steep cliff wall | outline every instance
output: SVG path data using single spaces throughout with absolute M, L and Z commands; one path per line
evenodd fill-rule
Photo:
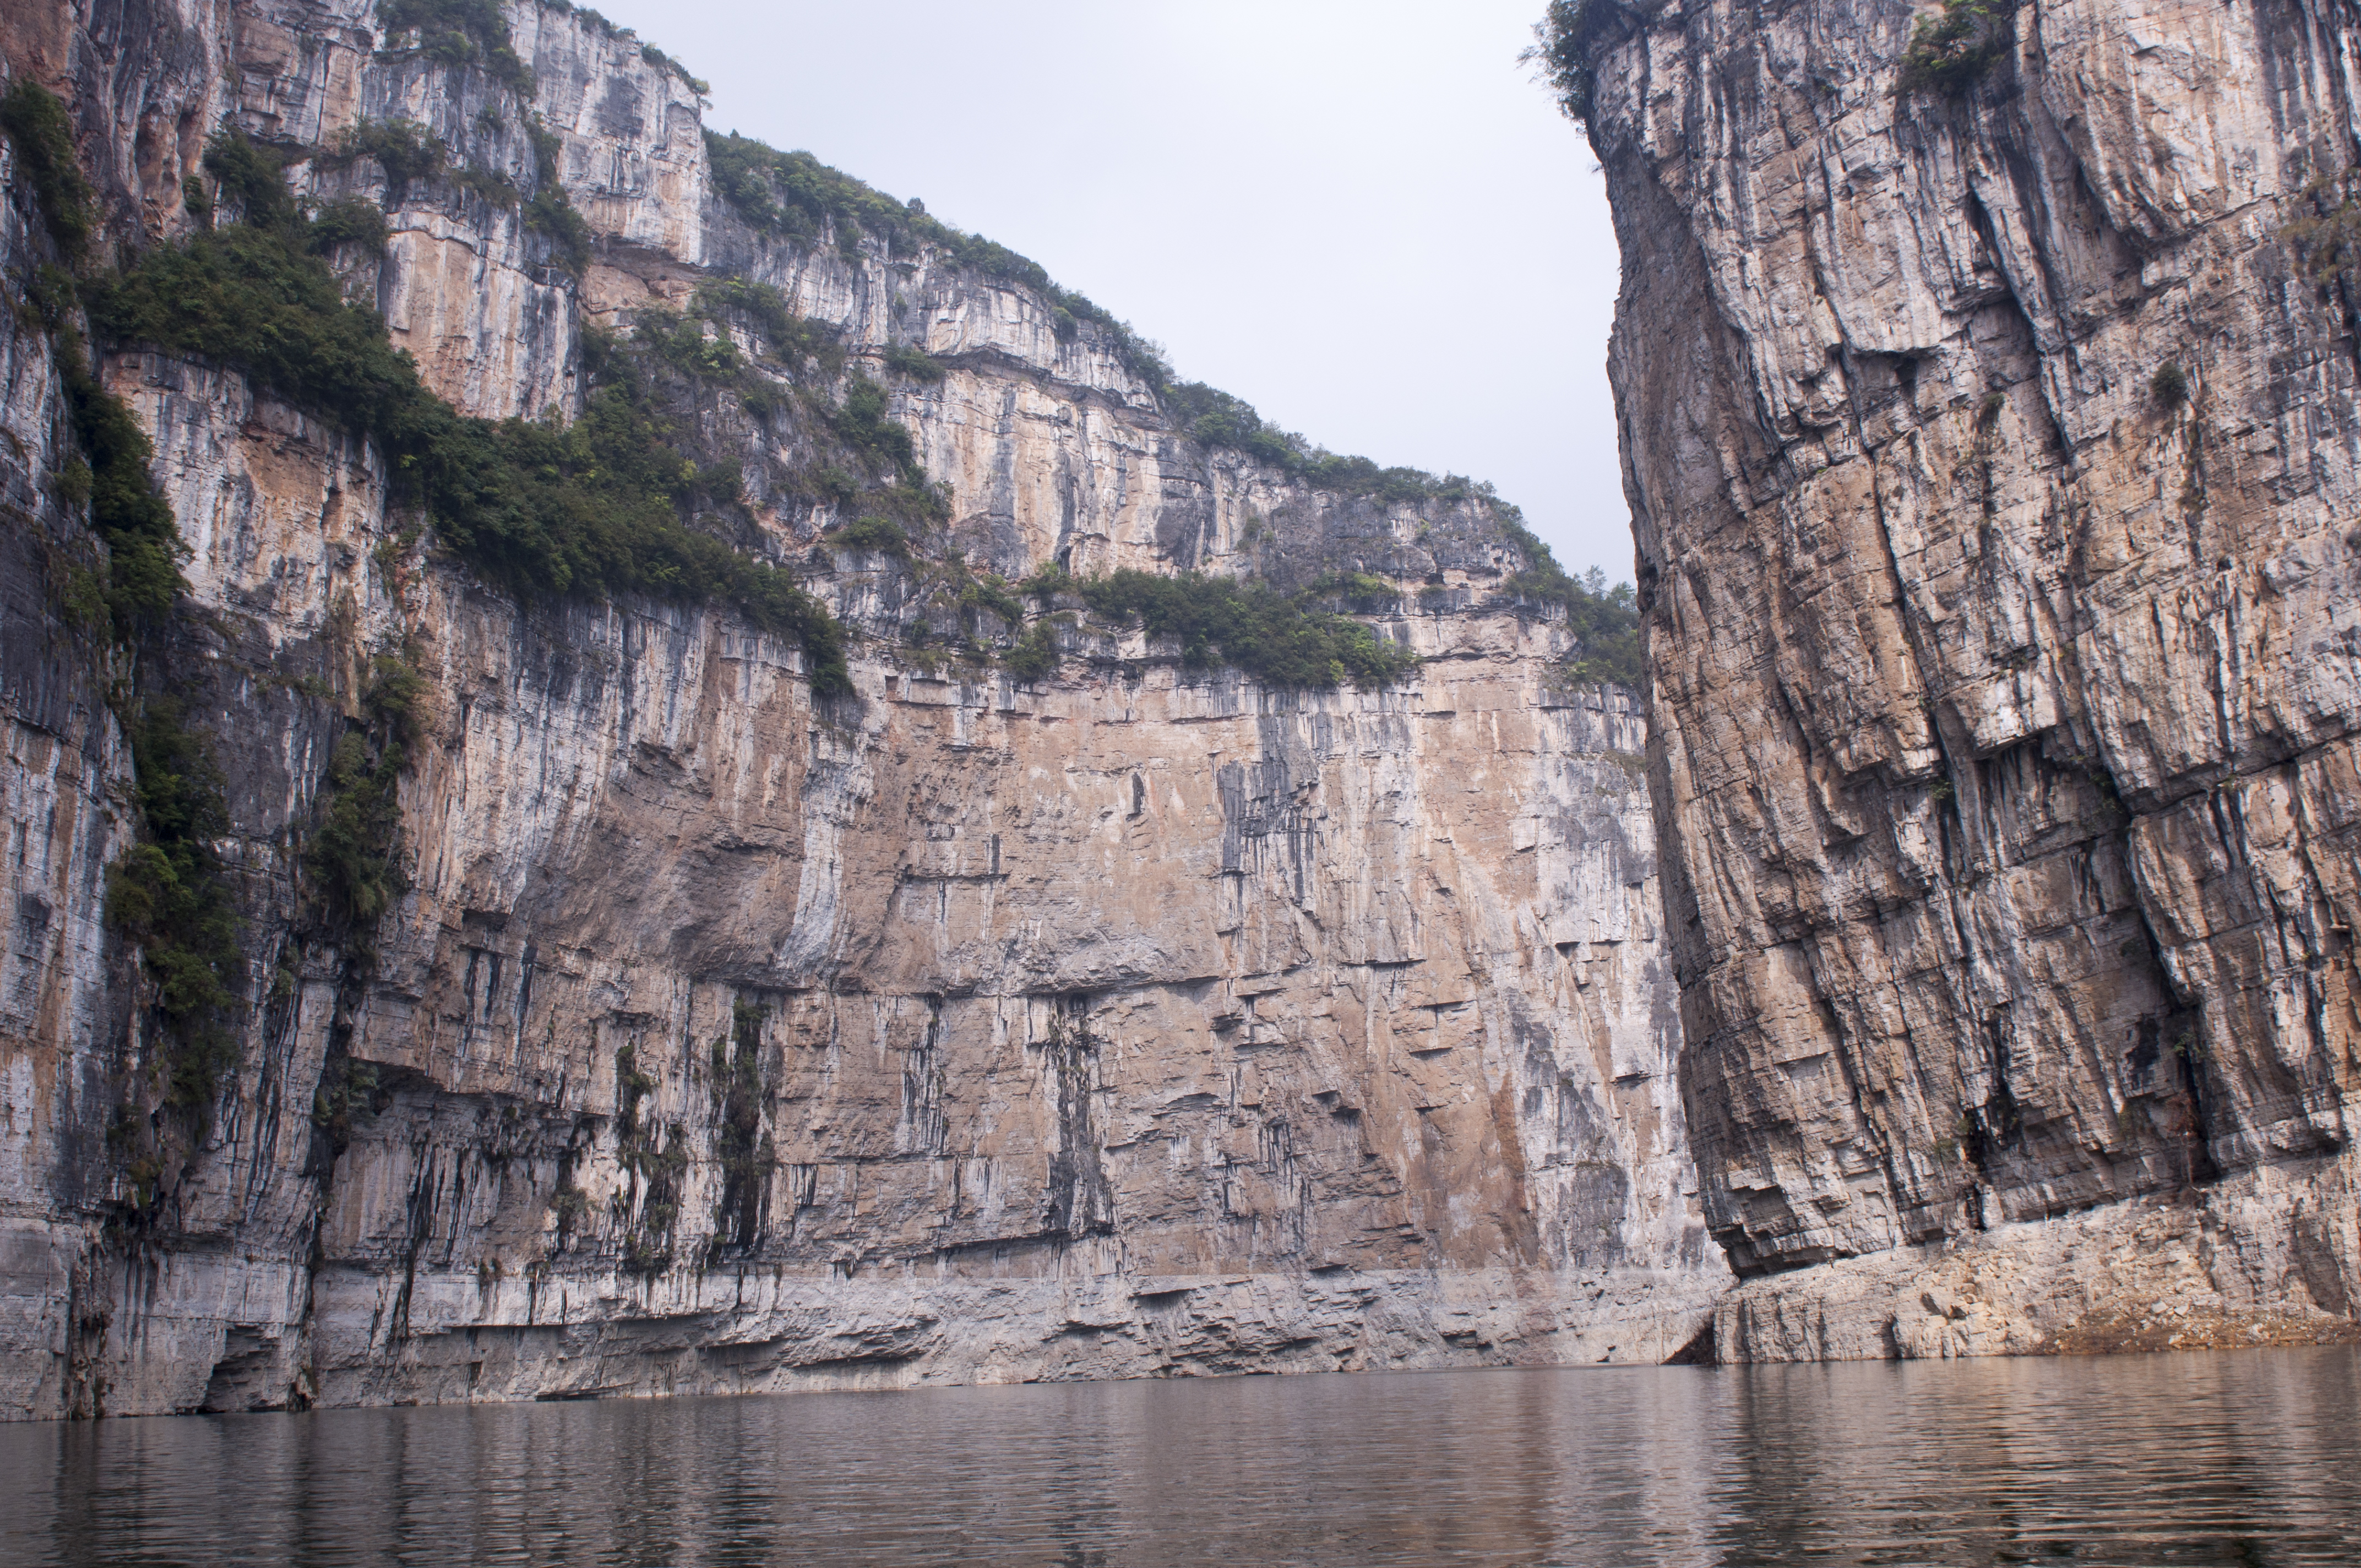
M 743 475 L 734 543 L 794 569 L 850 629 L 851 693 L 815 697 L 807 652 L 710 603 L 514 598 L 439 545 L 375 445 L 217 366 L 119 344 L 98 371 L 137 416 L 188 553 L 181 609 L 131 656 L 74 598 L 102 552 L 71 476 L 68 318 L 45 321 L 40 268 L 60 260 L 10 142 L 0 258 L 18 309 L 0 318 L 9 517 L 0 622 L 12 937 L 0 963 L 0 1414 L 30 1415 L 1269 1369 L 1660 1359 L 1688 1340 L 1723 1282 L 1689 1175 L 1636 698 L 1570 679 L 1565 620 L 1515 589 L 1523 547 L 1482 493 L 1323 488 L 1288 466 L 1187 439 L 1111 327 L 933 246 L 763 226 L 716 194 L 695 88 L 589 17 L 524 4 L 507 13 L 521 72 L 387 42 L 367 1 L 190 3 L 180 9 L 18 11 L 0 34 L 9 69 L 67 100 L 103 221 L 93 269 L 202 227 L 206 142 L 225 124 L 282 151 L 298 194 L 380 205 L 388 241 L 334 258 L 441 395 L 484 417 L 573 418 L 590 370 L 724 275 L 772 286 L 827 350 L 801 357 L 728 312 L 696 329 L 739 381 L 670 376 L 668 416 Z M 126 716 L 170 694 L 222 765 L 226 823 L 213 845 L 241 915 L 235 1063 L 199 1106 L 160 1102 L 156 981 L 107 914 L 107 876 L 139 834 Z M 1297 587 L 1352 571 L 1370 625 L 1427 663 L 1387 687 L 1275 687 L 1077 611 L 1022 618 L 1060 650 L 1048 674 L 1019 680 L 992 656 L 1024 630 L 957 604 L 958 585 L 1056 562 L 1078 574 L 1200 569 Z M 340 745 L 370 731 L 372 671 L 412 669 L 390 906 L 369 920 L 324 919 L 310 867 Z M 858 505 L 829 473 L 851 378 L 870 374 L 942 497 L 913 561 L 824 542 Z M 447 167 L 402 178 L 351 137 L 401 121 L 432 132 Z M 588 231 L 578 256 L 542 200 L 561 190 Z
M 1568 76 L 1608 171 L 1626 265 L 1612 367 L 1620 401 L 1653 675 L 1652 760 L 1686 1040 L 1682 1078 L 1712 1232 L 1750 1283 L 1719 1313 L 1724 1354 L 1772 1356 L 1946 1354 L 2350 1335 L 2361 1299 L 2352 1119 L 2360 1083 L 2354 965 L 2356 667 L 2356 359 L 2352 258 L 2356 42 L 2351 8 L 2317 0 L 2032 0 L 1979 14 L 1887 0 L 1817 0 L 1770 9 L 1705 2 L 1578 7 Z

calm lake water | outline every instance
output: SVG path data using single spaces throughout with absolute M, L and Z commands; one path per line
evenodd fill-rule
M 1178 1563 L 1925 1563 L 2290 1564 L 2361 1563 L 2361 1352 L 2344 1350 L 1781 1368 L 1516 1371 L 1054 1386 L 877 1394 L 157 1419 L 0 1429 L 0 1563 L 390 1563 L 1153 1564 Z

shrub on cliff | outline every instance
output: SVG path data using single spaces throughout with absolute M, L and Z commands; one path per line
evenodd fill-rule
M 348 198 L 327 203 L 317 212 L 310 228 L 310 249 L 315 254 L 326 256 L 341 246 L 351 245 L 382 257 L 385 253 L 390 234 L 382 210 L 365 198 Z
M 837 433 L 855 452 L 873 466 L 894 468 L 907 483 L 924 485 L 924 474 L 917 461 L 915 447 L 908 429 L 890 416 L 885 389 L 864 376 L 853 376 L 842 404 L 830 418 Z
M 1245 400 L 1202 383 L 1179 383 L 1166 389 L 1162 399 L 1167 415 L 1177 428 L 1202 444 L 1237 449 L 1279 467 L 1291 469 L 1301 465 L 1306 445 L 1303 438 L 1266 423 L 1257 411 Z
M 864 517 L 826 534 L 827 543 L 844 549 L 885 554 L 907 565 L 912 560 L 908 536 L 898 524 L 883 517 Z
M 1578 647 L 1567 668 L 1568 676 L 1579 682 L 1602 682 L 1644 690 L 1647 674 L 1634 589 L 1627 583 L 1608 587 L 1603 573 L 1595 567 L 1580 580 L 1559 566 L 1545 543 L 1517 521 L 1509 521 L 1506 531 L 1526 557 L 1527 564 L 1508 584 L 1512 593 L 1562 608 Z
M 302 214 L 283 179 L 288 156 L 279 149 L 257 143 L 240 133 L 225 132 L 214 137 L 202 159 L 204 171 L 214 179 L 221 201 L 236 206 L 246 224 L 258 228 L 285 227 L 298 224 Z
M 1942 14 L 1917 19 L 1911 42 L 1902 60 L 1897 93 L 1931 93 L 1949 97 L 1962 96 L 2014 44 L 2009 24 L 2015 8 L 2015 0 L 1943 0 Z
M 406 658 L 380 655 L 361 705 L 362 723 L 338 739 L 322 785 L 320 819 L 305 847 L 303 861 L 324 927 L 348 955 L 365 946 L 379 916 L 407 884 L 399 859 L 399 785 L 418 737 L 416 707 L 424 688 L 424 679 Z
M 1601 38 L 1614 8 L 1609 0 L 1552 0 L 1543 20 L 1533 27 L 1535 42 L 1520 56 L 1521 62 L 1540 66 L 1542 77 L 1556 96 L 1564 113 L 1577 125 L 1587 128 L 1593 111 L 1596 82 L 1590 56 Z
M 632 594 L 730 602 L 759 627 L 795 637 L 805 649 L 816 691 L 849 690 L 840 627 L 788 575 L 682 522 L 684 510 L 735 503 L 734 488 L 684 456 L 685 443 L 653 406 L 646 383 L 627 356 L 614 356 L 588 389 L 582 415 L 571 426 L 467 419 L 425 389 L 410 356 L 392 348 L 380 316 L 345 301 L 335 280 L 313 255 L 312 225 L 258 194 L 247 205 L 269 211 L 268 222 L 236 225 L 148 253 L 127 271 L 88 290 L 92 323 L 104 337 L 242 368 L 260 387 L 378 444 L 401 494 L 423 508 L 444 544 L 517 596 Z
M 711 93 L 710 83 L 692 73 L 683 62 L 674 59 L 654 45 L 643 43 L 641 49 L 642 60 L 655 69 L 673 74 L 702 99 Z
M 1482 487 L 1457 476 L 1437 477 L 1411 467 L 1384 467 L 1367 457 L 1338 455 L 1315 445 L 1303 437 L 1268 423 L 1245 400 L 1199 382 L 1171 382 L 1159 389 L 1159 400 L 1173 428 L 1202 444 L 1243 452 L 1309 485 L 1338 493 L 1368 497 L 1390 505 L 1463 500 L 1488 494 Z
M 514 50 L 500 0 L 379 0 L 378 14 L 388 52 L 412 52 L 449 66 L 478 66 L 522 95 L 531 96 L 536 85 L 531 70 Z
M 1003 659 L 1004 668 L 1017 681 L 1029 684 L 1040 681 L 1055 672 L 1059 663 L 1055 627 L 1051 620 L 1045 619 L 1030 628 Z
M 1317 487 L 1397 502 L 1461 498 L 1475 492 L 1468 481 L 1403 467 L 1383 467 L 1367 458 L 1335 455 L 1267 422 L 1244 400 L 1200 383 L 1178 381 L 1161 346 L 1083 297 L 1058 286 L 1040 265 L 983 236 L 965 233 L 932 218 L 918 203 L 901 203 L 801 151 L 781 152 L 750 137 L 707 133 L 712 186 L 741 217 L 758 229 L 815 243 L 829 234 L 842 254 L 854 260 L 863 237 L 875 238 L 897 253 L 909 254 L 929 246 L 951 264 L 1033 291 L 1050 305 L 1054 336 L 1071 341 L 1085 321 L 1095 324 L 1118 358 L 1156 394 L 1173 429 L 1202 444 L 1244 451 Z M 941 379 L 941 367 L 914 348 L 898 345 L 886 352 L 889 370 L 928 382 Z
M 733 338 L 722 332 L 708 337 L 698 320 L 659 311 L 645 311 L 632 323 L 631 340 L 686 375 L 711 381 L 732 382 L 745 367 Z
M 964 612 L 985 612 L 996 617 L 1011 629 L 1021 629 L 1025 623 L 1022 604 L 1009 584 L 995 572 L 975 576 L 966 575 L 964 565 L 960 565 L 959 603 Z
M 18 77 L 0 99 L 0 133 L 5 133 L 15 147 L 17 165 L 33 188 L 44 223 L 60 250 L 70 260 L 80 258 L 93 225 L 91 187 L 78 168 L 71 119 L 63 103 L 28 78 Z
M 528 120 L 526 130 L 536 155 L 536 192 L 524 209 L 524 226 L 550 239 L 554 263 L 578 278 L 588 262 L 593 240 L 587 222 L 573 205 L 561 180 L 560 156 L 563 143 L 536 115 Z
M 445 173 L 447 156 L 444 143 L 423 126 L 403 119 L 374 120 L 364 117 L 343 135 L 335 148 L 322 158 L 324 167 L 341 170 L 365 158 L 377 163 L 387 177 L 389 201 L 398 205 L 403 201 L 412 183 L 436 179 Z
M 1647 665 L 1631 584 L 1620 584 L 1609 590 L 1602 582 L 1593 582 L 1567 598 L 1568 624 L 1577 639 L 1577 651 L 1566 672 L 1576 681 L 1613 684 L 1643 692 L 1647 689 Z
M 748 137 L 708 131 L 706 137 L 713 188 L 743 219 L 756 229 L 813 242 L 832 232 L 838 249 L 849 259 L 857 258 L 862 239 L 873 238 L 905 256 L 931 246 L 948 261 L 983 276 L 1032 290 L 1049 302 L 1055 335 L 1070 339 L 1084 320 L 1097 324 L 1132 371 L 1159 389 L 1170 378 L 1159 349 L 1087 298 L 1058 286 L 1037 262 L 981 236 L 967 234 L 928 214 L 921 203 L 900 202 L 801 151 L 783 152 Z
M 1328 600 L 1341 602 L 1355 611 L 1372 614 L 1390 613 L 1399 609 L 1403 592 L 1401 586 L 1393 580 L 1357 571 L 1332 571 L 1304 587 L 1296 596 L 1300 601 L 1308 603 Z
M 1054 584 L 1034 583 L 1079 595 L 1093 613 L 1120 623 L 1137 618 L 1148 635 L 1180 641 L 1183 663 L 1194 667 L 1225 663 L 1269 685 L 1322 689 L 1350 684 L 1377 688 L 1401 679 L 1419 664 L 1417 655 L 1380 640 L 1367 627 L 1343 616 L 1313 609 L 1266 585 L 1192 573 L 1170 576 L 1125 568 L 1102 578 L 1061 578 Z
M 184 585 L 178 563 L 182 547 L 173 512 L 154 488 L 150 472 L 154 451 L 129 407 L 104 389 L 84 360 L 81 343 L 67 334 L 59 356 L 75 442 L 88 461 L 90 523 L 108 546 L 108 580 L 104 597 L 117 639 L 128 648 L 166 620 Z
M 885 350 L 884 364 L 889 372 L 927 384 L 939 383 L 945 379 L 947 373 L 945 367 L 919 347 L 905 344 L 894 344 Z
M 236 1037 L 225 1025 L 243 980 L 236 910 L 214 844 L 227 831 L 223 777 L 201 735 L 185 722 L 178 704 L 159 693 L 123 719 L 133 754 L 143 839 L 108 868 L 108 923 L 140 948 L 170 1047 L 163 1057 L 164 1099 L 170 1106 L 201 1112 L 214 1102 L 222 1074 L 236 1061 Z
M 796 313 L 781 291 L 774 286 L 735 278 L 719 278 L 701 284 L 693 299 L 690 313 L 713 321 L 734 316 L 758 335 L 771 355 L 789 362 L 811 359 L 830 375 L 843 367 L 845 355 L 832 329 Z

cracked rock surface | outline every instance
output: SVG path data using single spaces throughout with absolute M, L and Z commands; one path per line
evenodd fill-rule
M 2355 1192 L 2356 836 L 2361 479 L 2354 291 L 2290 225 L 2350 220 L 2357 38 L 2347 7 L 2308 0 L 2026 0 L 1998 22 L 1991 60 L 1954 94 L 1906 78 L 1918 9 L 1902 0 L 1827 0 L 1768 8 L 1702 1 L 1616 6 L 1596 38 L 1593 138 L 1608 173 L 1626 269 L 1610 365 L 1621 411 L 1653 670 L 1651 762 L 1685 1039 L 1681 1078 L 1710 1228 L 1748 1283 L 1717 1318 L 1724 1353 L 1763 1358 L 2147 1344 L 2158 1299 L 2194 1291 L 2222 1332 L 2349 1334 L 2361 1291 Z M 1922 1281 L 1948 1281 L 1960 1312 L 1922 1308 Z
M 137 959 L 105 922 L 106 869 L 132 841 L 132 762 L 109 696 L 120 660 L 62 609 L 59 565 L 94 546 L 56 481 L 68 457 L 55 341 L 28 310 L 0 313 L 0 412 L 9 436 L 0 652 L 11 937 L 0 959 L 0 1415 L 31 1416 L 1215 1372 L 1662 1360 L 1693 1338 L 1728 1279 L 1690 1178 L 1637 696 L 1565 681 L 1566 629 L 1507 589 L 1523 557 L 1482 498 L 1395 503 L 1332 491 L 1175 433 L 1103 329 L 1061 330 L 1052 301 L 942 257 L 756 232 L 713 193 L 695 90 L 585 16 L 517 4 L 507 12 L 566 190 L 597 242 L 577 279 L 511 208 L 445 181 L 392 191 L 373 162 L 297 158 L 288 177 L 309 198 L 368 197 L 388 208 L 388 251 L 345 267 L 438 392 L 486 417 L 570 415 L 586 323 L 619 332 L 725 273 L 768 283 L 876 374 L 888 345 L 927 349 L 941 378 L 890 383 L 890 411 L 950 498 L 949 538 L 976 566 L 1249 573 L 1290 588 L 1335 570 L 1382 572 L 1411 587 L 1372 624 L 1429 662 L 1388 690 L 1277 690 L 1116 631 L 1079 632 L 1042 681 L 911 652 L 927 608 L 909 571 L 818 542 L 836 519 L 793 483 L 809 431 L 716 401 L 695 410 L 701 439 L 743 464 L 757 548 L 793 565 L 853 631 L 852 696 L 816 702 L 797 649 L 711 607 L 513 602 L 422 541 L 374 450 L 216 367 L 126 348 L 100 368 L 155 439 L 155 476 L 187 543 L 190 597 L 157 659 L 224 766 L 245 967 L 237 1060 L 194 1151 L 139 1196 L 112 1129 L 154 1054 Z M 222 119 L 285 147 L 326 147 L 363 118 L 423 125 L 466 167 L 535 192 L 525 104 L 481 71 L 380 50 L 368 0 L 170 0 L 148 8 L 12 6 L 0 31 L 6 63 L 68 99 L 113 245 L 187 233 L 182 182 Z M 301 849 L 377 650 L 403 647 L 424 681 L 398 800 L 405 885 L 359 954 L 328 944 L 303 914 Z M 0 262 L 18 297 L 47 253 L 22 181 L 8 181 Z

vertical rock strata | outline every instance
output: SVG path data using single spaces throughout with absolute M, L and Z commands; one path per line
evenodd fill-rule
M 1758 1357 L 1979 1353 L 2349 1335 L 2361 1292 L 2351 1120 L 2360 1085 L 2354 973 L 2361 484 L 2352 276 L 2321 272 L 2292 224 L 2351 225 L 2359 40 L 2349 6 L 2307 0 L 2024 0 L 1995 25 L 1999 47 L 1950 89 L 1905 73 L 1916 24 L 1940 13 L 1895 0 L 1606 5 L 1594 5 L 1592 137 L 1608 170 L 1626 268 L 1613 353 L 1654 680 L 1651 751 L 1686 1042 L 1682 1079 L 1711 1232 L 1750 1282 L 1719 1313 L 1723 1354 Z
M 100 367 L 151 434 L 192 590 L 157 657 L 224 766 L 245 970 L 238 1058 L 192 1156 L 159 1174 L 128 1170 L 118 1116 L 158 1051 L 136 958 L 106 921 L 107 870 L 134 840 L 136 774 L 117 717 L 125 656 L 70 609 L 71 569 L 97 550 L 71 491 L 58 338 L 29 306 L 0 313 L 5 524 L 0 598 L 10 938 L 0 957 L 0 1416 L 1249 1370 L 1662 1359 L 1688 1340 L 1727 1277 L 1700 1221 L 1686 1147 L 1636 697 L 1566 681 L 1565 625 L 1505 590 L 1524 559 L 1483 498 L 1392 502 L 1334 491 L 1176 433 L 1107 331 L 936 252 L 761 233 L 713 193 L 695 88 L 588 16 L 523 4 L 508 14 L 532 102 L 478 67 L 382 51 L 367 0 L 224 5 L 10 11 L 5 63 L 69 102 L 110 244 L 165 243 L 192 226 L 182 185 L 220 123 L 282 146 L 330 148 L 363 120 L 423 125 L 478 181 L 393 181 L 370 159 L 299 158 L 289 178 L 314 200 L 366 195 L 389 214 L 386 256 L 338 259 L 442 395 L 482 416 L 571 417 L 588 325 L 615 333 L 725 274 L 771 285 L 875 375 L 889 345 L 928 350 L 940 378 L 891 379 L 890 411 L 950 498 L 949 538 L 979 567 L 1254 574 L 1290 588 L 1334 570 L 1382 573 L 1402 587 L 1372 624 L 1429 662 L 1389 689 L 1281 690 L 1108 629 L 1070 628 L 1057 671 L 1035 682 L 907 648 L 929 610 L 911 570 L 817 541 L 839 517 L 799 488 L 796 425 L 702 405 L 699 439 L 742 455 L 759 551 L 792 564 L 852 630 L 852 695 L 816 700 L 798 649 L 713 607 L 515 602 L 432 548 L 373 448 L 219 367 L 126 351 Z M 372 932 L 339 938 L 307 914 L 301 857 L 376 652 L 401 647 L 424 679 L 398 806 L 406 884 Z M 595 241 L 577 276 L 527 220 L 545 165 L 528 115 L 554 132 L 555 173 Z M 51 255 L 12 160 L 0 264 L 19 303 Z

